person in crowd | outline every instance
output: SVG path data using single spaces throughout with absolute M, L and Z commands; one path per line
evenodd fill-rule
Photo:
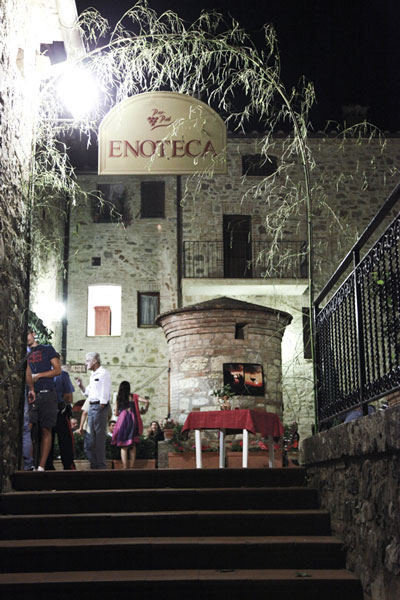
M 74 457 L 74 442 L 71 424 L 72 408 L 73 396 L 74 388 L 69 375 L 62 365 L 60 374 L 54 378 L 56 389 L 58 402 L 57 409 L 57 420 L 56 425 L 52 432 L 52 446 L 46 464 L 46 470 L 54 470 L 54 445 L 55 435 L 57 435 L 61 458 L 64 470 L 75 470 Z
M 107 436 L 112 437 L 114 430 L 116 422 L 116 420 L 115 419 L 111 419 L 109 423 L 108 431 Z
M 75 379 L 78 385 L 89 401 L 88 422 L 90 431 L 92 468 L 97 469 L 106 469 L 106 455 L 105 450 L 107 427 L 109 405 L 111 396 L 111 377 L 109 372 L 101 366 L 100 355 L 95 352 L 86 354 L 86 365 L 88 370 L 92 371 L 90 379 L 89 385 L 85 387 L 80 378 Z
M 39 455 L 37 470 L 44 471 L 52 442 L 52 430 L 57 420 L 57 394 L 54 378 L 62 373 L 59 355 L 52 346 L 39 344 L 33 329 L 29 328 L 27 338 L 28 351 L 26 373 L 26 382 L 29 389 L 28 394 L 28 399 L 33 440 L 39 439 L 38 430 L 40 434 L 40 452 L 38 448 L 34 453 Z
M 33 456 L 33 449 L 31 435 L 31 425 L 29 417 L 28 389 L 27 388 L 25 393 L 24 404 L 23 431 L 23 440 L 22 444 L 23 456 L 23 470 L 35 470 Z
M 73 416 L 70 420 L 71 428 L 72 432 L 74 432 L 78 429 L 79 425 L 78 423 L 78 419 L 74 417 Z
M 164 433 L 158 421 L 152 421 L 147 431 L 147 437 L 155 441 L 154 448 L 154 456 L 156 463 L 156 468 L 158 465 L 158 442 L 164 440 Z
M 164 439 L 164 434 L 158 421 L 152 421 L 147 431 L 147 437 L 153 438 L 156 442 L 165 440 Z
M 112 439 L 112 444 L 120 447 L 122 464 L 124 469 L 128 469 L 128 458 L 130 469 L 134 467 L 136 456 L 136 445 L 139 441 L 140 436 L 143 432 L 143 427 L 139 402 L 146 404 L 144 413 L 148 408 L 149 400 L 131 392 L 130 383 L 124 380 L 120 385 L 117 396 L 117 408 L 118 418 L 116 422 Z
M 92 469 L 95 469 L 94 464 L 92 460 L 91 445 L 91 441 L 90 430 L 88 420 L 89 403 L 89 399 L 86 399 L 82 407 L 81 417 L 79 426 L 75 432 L 80 435 L 83 435 L 84 451 L 86 456 L 90 463 Z
M 347 423 L 357 419 L 363 416 L 363 410 L 361 406 L 358 407 L 348 412 L 345 417 L 344 422 L 345 423 Z M 370 404 L 368 407 L 368 415 L 374 414 L 376 412 L 374 407 Z

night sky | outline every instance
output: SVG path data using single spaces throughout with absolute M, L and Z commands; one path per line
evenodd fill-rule
M 328 120 L 342 121 L 342 105 L 357 104 L 370 107 L 367 116 L 370 121 L 385 131 L 395 132 L 400 131 L 400 0 L 274 0 L 254 0 L 249 2 L 232 0 L 149 0 L 149 6 L 159 12 L 171 9 L 187 21 L 192 21 L 198 16 L 201 9 L 215 9 L 225 14 L 229 13 L 239 21 L 257 43 L 262 39 L 261 29 L 262 23 L 272 23 L 276 29 L 280 46 L 283 80 L 287 86 L 296 85 L 302 75 L 315 84 L 317 103 L 311 114 L 311 120 L 315 129 L 322 129 Z M 78 12 L 89 6 L 94 6 L 112 23 L 134 4 L 134 0 L 76 0 Z

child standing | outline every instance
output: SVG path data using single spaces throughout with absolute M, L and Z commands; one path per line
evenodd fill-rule
M 139 402 L 146 403 L 146 408 L 141 413 L 147 412 L 149 401 L 136 394 L 131 394 L 130 389 L 130 382 L 124 381 L 120 384 L 117 396 L 117 410 L 118 418 L 114 428 L 111 444 L 115 445 L 121 448 L 121 456 L 122 464 L 124 469 L 128 469 L 128 458 L 130 469 L 134 467 L 136 456 L 136 446 L 143 431 L 143 426 L 140 414 Z

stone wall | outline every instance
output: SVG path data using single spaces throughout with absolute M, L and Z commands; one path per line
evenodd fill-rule
M 26 185 L 32 128 L 29 80 L 26 73 L 32 65 L 27 30 L 28 18 L 27 11 L 18 11 L 19 2 L 0 0 L 0 108 L 1 112 L 0 125 L 0 380 L 7 376 L 21 360 L 25 354 L 24 331 L 27 301 L 27 282 L 26 229 L 27 216 Z M 21 427 L 22 411 L 21 399 L 23 390 L 24 370 L 20 369 L 12 375 L 0 389 L 0 489 L 7 486 L 8 477 L 18 465 L 20 449 L 19 431 Z
M 377 600 L 393 600 L 400 597 L 400 405 L 336 427 L 304 440 L 302 447 L 302 462 L 307 469 L 308 485 L 319 490 L 321 505 L 330 511 L 333 532 L 344 541 L 347 554 L 347 567 L 355 572 L 361 579 L 366 599 Z
M 39 55 L 41 42 L 50 42 L 61 37 L 55 0 L 32 0 L 23 3 L 19 0 L 0 0 L 0 226 L 0 381 L 10 373 L 26 354 L 26 324 L 29 301 L 29 277 L 31 270 L 29 251 L 29 234 L 31 211 L 28 184 L 30 172 L 31 153 L 40 79 L 43 74 L 40 69 L 49 67 L 49 60 Z M 25 371 L 23 367 L 9 377 L 4 385 L 0 385 L 0 489 L 6 489 L 9 484 L 9 475 L 20 465 L 21 443 L 21 433 Z

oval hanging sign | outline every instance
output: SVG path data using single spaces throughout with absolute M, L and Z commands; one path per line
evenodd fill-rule
M 209 171 L 211 175 L 226 173 L 226 127 L 221 117 L 205 103 L 187 95 L 171 92 L 148 92 L 131 97 L 117 105 L 105 116 L 99 127 L 99 150 L 98 173 L 102 175 L 159 174 L 190 174 Z

